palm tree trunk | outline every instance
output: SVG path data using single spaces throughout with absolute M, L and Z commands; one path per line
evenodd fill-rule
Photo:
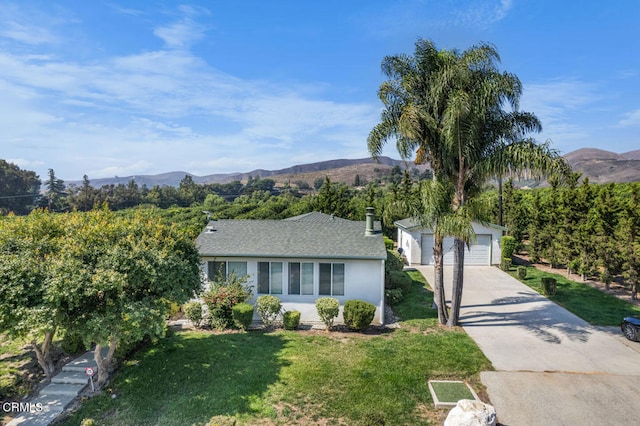
M 464 256 L 465 242 L 457 237 L 454 241 L 454 262 L 453 285 L 451 304 L 451 310 L 447 325 L 450 326 L 455 326 L 459 325 L 459 321 L 462 295 L 463 291 L 464 267 Z
M 498 216 L 498 224 L 503 227 L 503 192 L 502 177 L 500 174 L 498 177 L 498 205 L 499 209 Z
M 448 320 L 448 314 L 446 304 L 446 299 L 444 289 L 443 258 L 443 236 L 435 236 L 433 251 L 434 253 L 434 301 L 436 305 L 438 314 L 438 320 L 440 324 L 446 324 Z

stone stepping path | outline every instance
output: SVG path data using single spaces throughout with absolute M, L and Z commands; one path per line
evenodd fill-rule
M 59 373 L 51 378 L 51 383 L 45 387 L 39 392 L 38 396 L 29 401 L 31 412 L 22 412 L 7 424 L 7 426 L 46 426 L 53 422 L 80 393 L 89 383 L 85 368 L 89 367 L 93 367 L 96 371 L 97 376 L 97 368 L 94 359 L 94 351 L 89 351 L 66 364 Z M 103 356 L 106 356 L 108 348 L 104 348 Z M 41 410 L 35 408 L 42 406 Z

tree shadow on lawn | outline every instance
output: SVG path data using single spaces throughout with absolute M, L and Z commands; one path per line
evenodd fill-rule
M 287 365 L 278 355 L 287 342 L 280 336 L 258 332 L 230 334 L 212 334 L 205 332 L 181 332 L 160 341 L 157 345 L 139 352 L 126 364 L 115 378 L 107 395 L 102 395 L 110 401 L 95 401 L 96 408 L 92 407 L 93 400 L 88 401 L 83 409 L 68 424 L 79 424 L 83 417 L 92 417 L 99 424 L 204 424 L 212 417 L 218 415 L 230 416 L 246 414 L 267 417 L 274 414 L 272 409 L 262 403 L 262 396 L 269 386 L 277 381 L 281 368 Z

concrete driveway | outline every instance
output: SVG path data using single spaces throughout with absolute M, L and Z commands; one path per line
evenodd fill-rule
M 461 314 L 461 325 L 489 359 L 497 371 L 481 373 L 481 378 L 496 409 L 499 421 L 506 425 L 594 425 L 598 424 L 635 425 L 640 424 L 640 350 L 640 343 L 626 342 L 616 330 L 593 327 L 495 267 L 466 266 Z M 445 267 L 445 293 L 450 299 L 452 269 Z M 417 266 L 429 282 L 433 281 L 433 267 Z

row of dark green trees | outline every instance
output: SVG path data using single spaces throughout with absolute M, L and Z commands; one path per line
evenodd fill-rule
M 532 262 L 548 262 L 552 267 L 563 268 L 582 275 L 583 279 L 595 278 L 608 285 L 615 279 L 621 279 L 632 291 L 632 298 L 636 298 L 639 283 L 640 263 L 640 183 L 595 185 L 586 178 L 580 182 L 578 174 L 572 174 L 563 185 L 558 179 L 551 179 L 549 188 L 530 190 L 516 190 L 510 182 L 505 187 L 504 198 L 505 224 L 509 229 L 510 235 L 514 236 L 522 249 L 526 249 Z
M 0 214 L 12 213 L 19 215 L 24 215 L 37 208 L 45 208 L 53 212 L 74 211 L 87 211 L 107 203 L 112 211 L 116 211 L 142 205 L 148 205 L 163 208 L 174 206 L 185 207 L 197 204 L 206 204 L 218 203 L 222 200 L 233 201 L 239 198 L 239 203 L 245 204 L 283 193 L 292 195 L 299 198 L 306 194 L 316 193 L 327 182 L 327 178 L 317 178 L 313 183 L 313 187 L 303 180 L 297 180 L 278 187 L 273 179 L 250 176 L 246 182 L 241 182 L 197 184 L 190 175 L 185 175 L 177 187 L 166 185 L 155 185 L 150 188 L 145 185 L 138 185 L 134 179 L 125 184 L 112 184 L 95 187 L 85 174 L 81 184 L 67 184 L 56 176 L 53 169 L 49 169 L 47 179 L 42 183 L 35 172 L 21 169 L 15 165 L 0 159 Z M 352 185 L 341 184 L 345 191 L 380 185 L 397 185 L 403 177 L 403 172 L 398 165 L 385 172 L 383 168 L 378 171 L 379 175 L 374 181 L 367 183 L 356 174 Z M 412 168 L 409 172 L 413 178 L 429 178 L 429 174 L 424 172 L 421 174 L 417 168 Z

